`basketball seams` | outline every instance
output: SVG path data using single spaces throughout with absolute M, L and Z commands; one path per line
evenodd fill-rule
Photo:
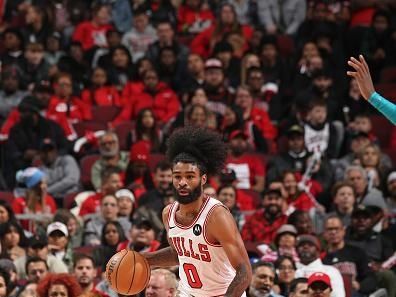
M 118 262 L 116 273 L 115 279 L 115 283 L 116 291 L 118 291 L 118 271 L 121 264 L 124 258 L 128 253 L 128 251 L 126 251 L 126 252 Z
M 127 253 L 132 252 L 133 256 L 133 269 L 134 267 L 133 272 L 132 279 L 130 283 L 129 289 L 127 290 L 126 295 L 128 295 L 132 287 L 134 280 L 136 269 L 136 256 L 134 251 L 127 251 L 129 252 Z

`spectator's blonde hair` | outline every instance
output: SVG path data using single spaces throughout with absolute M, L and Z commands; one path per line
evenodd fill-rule
M 161 268 L 159 269 L 155 269 L 151 271 L 151 275 L 160 275 L 164 276 L 165 282 L 167 286 L 169 289 L 173 289 L 176 293 L 176 290 L 178 286 L 178 281 L 175 274 L 172 272 L 166 269 Z

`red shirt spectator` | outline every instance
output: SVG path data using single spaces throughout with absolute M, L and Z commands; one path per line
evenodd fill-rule
M 180 103 L 177 96 L 166 84 L 159 82 L 157 73 L 153 70 L 150 70 L 145 73 L 143 78 L 145 87 L 144 91 L 134 95 L 132 101 L 126 105 L 114 122 L 116 124 L 136 118 L 139 111 L 144 108 L 148 108 L 152 109 L 160 125 L 168 122 L 177 115 L 180 110 Z
M 90 106 L 78 98 L 76 97 L 72 97 L 66 100 L 63 100 L 55 96 L 54 95 L 51 99 L 48 109 L 48 115 L 49 117 L 57 114 L 61 114 L 67 117 L 72 124 L 78 122 L 92 119 L 92 114 Z
M 122 106 L 123 102 L 122 98 L 114 86 L 104 86 L 94 89 L 84 89 L 81 94 L 81 98 L 83 102 L 87 105 L 92 106 L 94 105 L 99 106 Z
M 87 198 L 82 204 L 80 209 L 79 216 L 83 217 L 84 216 L 90 214 L 92 214 L 98 212 L 100 208 L 100 204 L 101 200 L 104 196 L 101 192 L 99 192 L 87 197 Z
M 113 27 L 109 24 L 110 20 L 110 14 L 109 7 L 105 5 L 98 5 L 93 8 L 93 17 L 91 21 L 83 22 L 77 25 L 72 37 L 73 41 L 77 41 L 81 43 L 84 50 L 88 50 L 95 46 L 102 47 L 107 47 L 106 32 Z
M 213 22 L 214 18 L 213 14 L 210 9 L 203 7 L 202 2 L 198 1 L 193 2 L 191 1 L 186 1 L 186 3 L 179 6 L 177 14 L 178 24 L 178 32 L 185 33 L 194 34 L 199 33 L 210 26 Z M 197 6 L 194 4 L 197 3 Z

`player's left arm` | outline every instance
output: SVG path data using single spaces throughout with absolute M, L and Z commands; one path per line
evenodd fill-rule
M 231 264 L 236 271 L 236 275 L 227 290 L 225 296 L 240 297 L 245 291 L 250 284 L 252 273 L 250 262 L 244 244 L 234 219 L 229 211 L 223 207 L 216 207 L 209 219 L 207 231 L 207 234 L 210 239 L 213 239 L 221 244 Z

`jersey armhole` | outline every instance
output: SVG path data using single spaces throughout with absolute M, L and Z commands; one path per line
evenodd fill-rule
M 221 204 L 214 204 L 210 209 L 205 219 L 203 226 L 203 236 L 206 243 L 211 246 L 217 247 L 221 247 L 221 245 L 219 242 L 215 243 L 209 241 L 206 235 L 207 224 L 208 220 L 210 217 L 215 208 L 220 207 L 222 207 L 228 211 L 229 211 L 227 207 Z

